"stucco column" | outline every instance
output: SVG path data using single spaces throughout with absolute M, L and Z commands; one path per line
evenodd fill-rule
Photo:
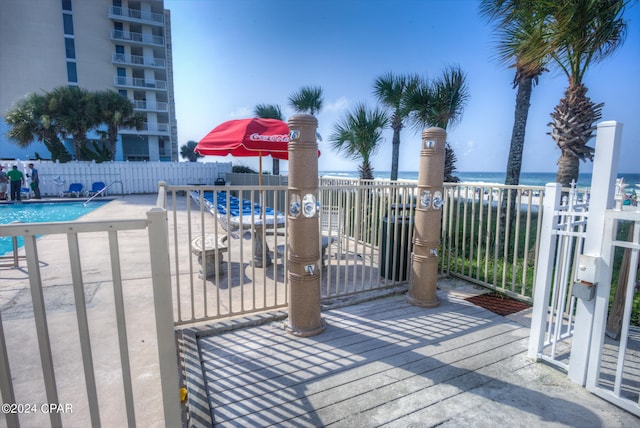
M 418 178 L 418 202 L 415 217 L 412 262 L 412 272 L 409 290 L 409 302 L 414 305 L 422 307 L 435 307 L 440 303 L 436 295 L 438 262 L 438 251 L 441 229 L 441 208 L 444 200 L 443 189 L 446 131 L 440 128 L 432 127 L 422 132 L 422 148 L 420 152 L 420 164 Z
M 286 331 L 293 335 L 305 337 L 321 333 L 325 327 L 325 323 L 320 314 L 320 278 L 319 274 L 320 248 L 319 223 L 317 199 L 318 181 L 318 148 L 316 140 L 317 120 L 314 116 L 307 114 L 299 114 L 291 117 L 288 122 L 290 130 L 290 139 L 288 147 L 289 167 L 288 194 L 289 198 L 288 217 L 288 268 L 289 290 L 289 315 L 286 325 Z

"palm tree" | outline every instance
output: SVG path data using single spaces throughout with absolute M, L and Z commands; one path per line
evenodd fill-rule
M 291 107 L 293 107 L 296 112 L 301 113 L 307 113 L 314 115 L 321 110 L 323 102 L 322 94 L 323 90 L 320 86 L 303 86 L 300 90 L 289 97 L 289 103 Z
M 510 185 L 518 185 L 521 169 L 525 135 L 531 96 L 533 86 L 537 83 L 540 75 L 545 71 L 545 56 L 539 54 L 544 43 L 545 23 L 544 2 L 534 2 L 526 0 L 482 0 L 480 8 L 482 15 L 490 22 L 494 22 L 497 36 L 497 42 L 498 60 L 516 69 L 512 87 L 517 88 L 515 114 L 510 146 L 509 156 L 507 162 L 505 184 Z
M 449 125 L 453 126 L 461 120 L 465 105 L 469 97 L 468 88 L 466 84 L 466 76 L 459 66 L 449 66 L 443 72 L 441 78 L 433 82 L 431 106 L 430 105 L 433 116 L 432 126 L 437 126 L 446 129 Z
M 355 160 L 361 159 L 362 163 L 359 167 L 359 177 L 362 179 L 373 179 L 373 168 L 371 164 L 371 158 L 377 150 L 382 139 L 382 130 L 389 125 L 389 118 L 384 110 L 377 108 L 371 110 L 363 104 L 358 104 L 352 111 L 347 113 L 345 118 L 334 126 L 334 130 L 330 138 L 331 146 L 338 151 L 344 151 L 346 155 Z
M 205 156 L 195 152 L 194 150 L 197 145 L 197 141 L 189 140 L 185 145 L 181 146 L 180 150 L 180 154 L 183 159 L 188 159 L 189 162 L 197 162 L 198 158 L 201 158 Z
M 547 52 L 551 59 L 567 76 L 569 84 L 563 97 L 552 113 L 551 136 L 561 150 L 556 181 L 565 186 L 578 179 L 580 161 L 592 160 L 594 149 L 586 143 L 594 136 L 595 122 L 601 118 L 603 103 L 596 104 L 586 95 L 587 89 L 584 83 L 585 75 L 590 66 L 603 60 L 622 46 L 626 36 L 627 24 L 622 18 L 628 1 L 624 0 L 603 1 L 599 0 L 573 0 L 556 3 L 550 2 L 549 27 L 547 42 Z
M 46 104 L 44 97 L 33 92 L 17 103 L 15 107 L 8 111 L 5 120 L 11 127 L 8 133 L 9 137 L 15 140 L 19 147 L 23 148 L 28 146 L 36 139 L 41 141 L 55 133 L 45 112 Z
M 46 97 L 35 93 L 31 93 L 24 99 L 19 102 L 14 108 L 7 112 L 5 120 L 11 127 L 8 133 L 9 137 L 15 140 L 20 147 L 26 147 L 31 144 L 34 140 L 42 141 L 50 152 L 52 160 L 57 160 L 61 162 L 67 162 L 71 160 L 71 156 L 62 143 L 58 135 L 60 131 L 56 120 L 48 109 L 48 105 Z
M 87 132 L 91 129 L 95 128 L 100 122 L 95 93 L 86 90 L 75 86 L 62 86 L 46 94 L 49 108 L 57 119 L 60 125 L 61 133 L 71 135 L 74 141 L 74 152 L 76 159 L 83 160 L 88 159 Z
M 408 93 L 412 92 L 418 84 L 420 78 L 416 75 L 394 75 L 391 71 L 375 79 L 374 86 L 374 94 L 382 104 L 391 110 L 390 125 L 393 131 L 392 146 L 392 159 L 390 180 L 396 181 L 398 176 L 400 144 L 400 132 L 404 126 L 404 122 L 411 112 L 407 109 L 405 100 Z
M 415 129 L 420 131 L 429 126 L 437 126 L 446 130 L 449 125 L 453 126 L 461 120 L 465 105 L 469 96 L 465 73 L 458 66 L 451 66 L 444 70 L 441 77 L 432 82 L 423 77 L 412 91 L 408 92 L 406 98 L 407 107 L 410 112 L 409 119 Z M 455 170 L 456 157 L 451 147 L 447 144 L 445 151 L 445 170 L 450 174 L 444 177 L 446 182 L 459 181 L 452 174 Z
M 282 115 L 281 110 L 279 105 L 258 104 L 254 109 L 254 113 L 257 117 L 261 118 L 282 120 Z M 279 159 L 272 158 L 272 175 L 279 175 Z
M 282 114 L 281 109 L 279 105 L 259 104 L 254 108 L 254 113 L 256 117 L 262 118 L 282 120 Z
M 505 185 L 518 185 L 521 171 L 527 120 L 533 86 L 538 83 L 539 76 L 547 70 L 545 66 L 546 60 L 544 53 L 546 26 L 545 1 L 513 0 L 482 0 L 480 8 L 482 15 L 490 22 L 495 24 L 497 55 L 498 60 L 515 69 L 513 87 L 517 88 L 516 102 L 510 147 L 506 168 Z M 501 202 L 500 245 L 499 252 L 504 249 L 503 244 L 512 240 L 506 236 L 507 224 L 511 225 L 508 229 L 512 232 L 515 218 L 516 189 L 512 189 L 510 198 L 504 197 Z M 506 213 L 510 213 L 508 220 Z
M 100 91 L 96 93 L 96 100 L 98 108 L 98 117 L 107 127 L 106 138 L 108 143 L 110 160 L 115 160 L 118 132 L 120 127 L 131 128 L 141 130 L 144 125 L 144 116 L 134 111 L 134 104 L 126 97 L 110 89 L 105 91 Z

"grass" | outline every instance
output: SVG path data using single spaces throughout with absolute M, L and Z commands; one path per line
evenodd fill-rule
M 516 213 L 508 228 L 504 226 L 506 217 L 500 208 L 474 199 L 452 199 L 448 201 L 452 204 L 445 213 L 448 217 L 443 220 L 446 226 L 443 242 L 446 252 L 443 256 L 443 267 L 450 272 L 458 273 L 482 282 L 490 284 L 500 290 L 509 291 L 532 299 L 534 277 L 535 253 L 538 231 L 538 214 L 532 211 Z
M 458 274 L 495 287 L 499 291 L 509 291 L 523 297 L 532 299 L 536 258 L 535 250 L 538 239 L 539 216 L 537 212 L 522 212 L 515 218 L 507 236 L 511 236 L 505 247 L 495 233 L 504 225 L 501 209 L 496 206 L 491 207 L 477 200 L 457 199 L 451 198 L 448 213 L 454 213 L 448 220 L 444 245 L 447 249 L 440 264 L 445 271 Z M 610 299 L 610 310 L 613 303 L 624 252 L 624 248 L 616 248 L 614 258 Z M 632 305 L 631 325 L 640 326 L 640 294 L 636 293 Z M 631 222 L 621 222 L 616 239 L 626 241 Z M 575 258 L 575 247 L 571 247 L 569 253 Z

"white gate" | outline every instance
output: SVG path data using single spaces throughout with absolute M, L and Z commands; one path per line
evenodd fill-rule
M 604 122 L 598 125 L 588 216 L 581 220 L 576 208 L 582 209 L 579 204 L 565 211 L 557 209 L 559 185 L 548 185 L 543 215 L 540 253 L 547 255 L 538 259 L 529 353 L 530 358 L 546 360 L 567 370 L 569 379 L 588 388 L 592 392 L 635 414 L 640 415 L 640 327 L 631 325 L 634 300 L 638 279 L 638 259 L 640 252 L 640 211 L 636 206 L 623 210 L 624 187 L 621 180 L 616 181 L 621 139 L 622 123 Z M 627 292 L 609 312 L 613 271 L 620 273 L 616 293 Z M 615 319 L 621 313 L 614 335 L 606 328 L 609 318 Z M 624 228 L 633 228 L 626 241 L 622 237 Z M 565 235 L 574 237 L 575 241 L 566 245 L 563 240 Z M 626 250 L 626 262 L 622 263 L 620 254 Z M 554 191 L 556 197 L 549 197 Z
M 577 260 L 583 249 L 588 212 L 587 193 L 579 193 L 574 184 L 560 205 L 562 189 L 558 182 L 546 185 L 539 259 L 536 278 L 529 353 L 530 358 L 543 359 L 568 371 L 571 343 L 575 321 L 576 297 L 572 296 L 573 281 L 576 276 Z
M 638 281 L 638 261 L 640 253 L 640 211 L 631 211 L 609 210 L 606 215 L 601 255 L 598 261 L 597 278 L 598 283 L 595 304 L 593 329 L 586 386 L 592 392 L 635 414 L 640 416 L 640 334 L 640 327 L 631 326 L 632 307 Z M 618 281 L 618 287 L 624 287 L 625 295 L 619 338 L 615 339 L 605 333 L 608 318 L 612 316 L 613 310 L 609 312 L 609 300 L 611 292 L 612 274 L 615 267 L 620 267 L 620 277 L 626 277 L 626 282 Z M 623 228 L 632 228 L 631 240 L 616 239 Z M 620 253 L 616 259 L 616 248 L 620 252 L 627 252 L 626 257 L 628 263 L 619 263 Z

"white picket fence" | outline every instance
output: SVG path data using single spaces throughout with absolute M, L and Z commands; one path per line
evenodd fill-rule
M 121 194 L 156 193 L 158 189 L 158 182 L 163 181 L 172 185 L 207 184 L 212 185 L 218 177 L 225 178 L 227 173 L 232 173 L 232 162 L 128 162 L 122 161 L 98 163 L 92 162 L 79 162 L 59 163 L 48 161 L 0 161 L 0 162 L 7 172 L 14 164 L 25 174 L 31 174 L 27 164 L 33 163 L 40 176 L 40 188 L 42 196 L 55 196 L 69 189 L 70 183 L 81 183 L 84 190 L 90 190 L 93 182 L 104 182 L 107 186 L 115 182 L 121 182 L 107 189 L 108 194 Z M 31 179 L 26 178 L 27 186 Z

